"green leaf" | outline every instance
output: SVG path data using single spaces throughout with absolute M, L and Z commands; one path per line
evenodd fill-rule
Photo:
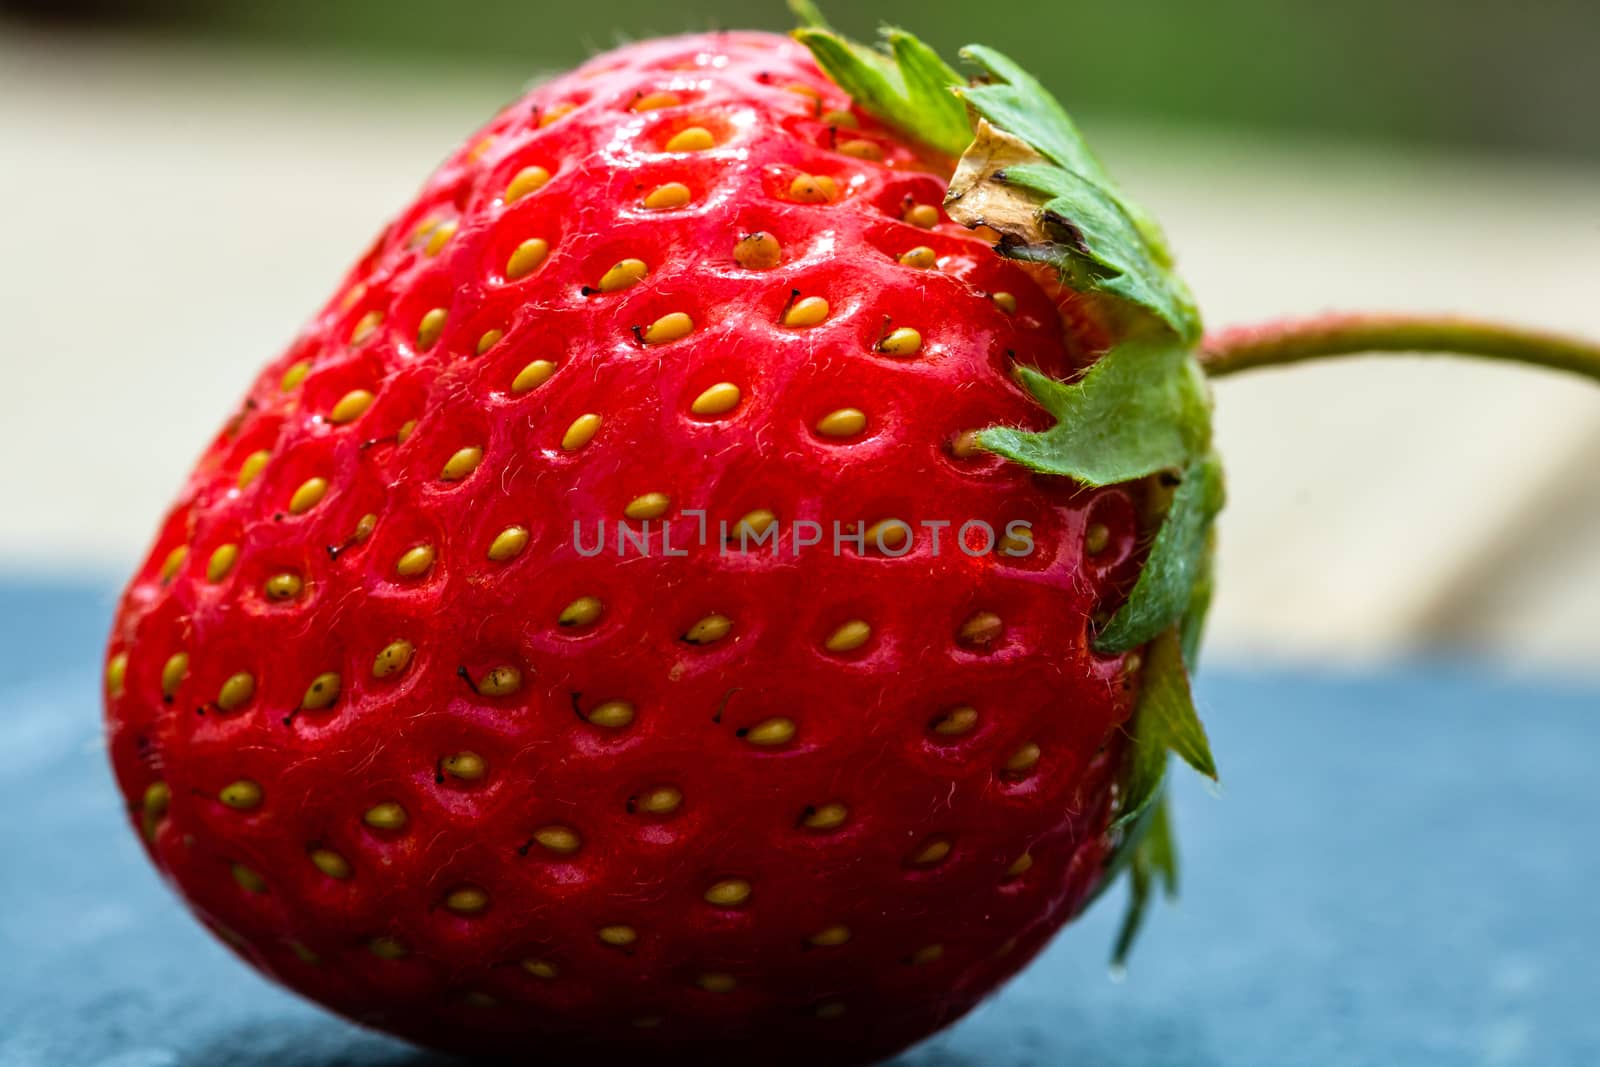
M 1159 796 L 1170 750 L 1200 773 L 1215 780 L 1217 772 L 1205 732 L 1195 708 L 1176 628 L 1166 630 L 1150 644 L 1143 672 L 1142 687 L 1131 725 L 1131 746 L 1125 776 L 1120 785 L 1119 813 L 1111 828 L 1119 831 L 1136 823 Z
M 1152 545 L 1144 567 L 1128 599 L 1108 623 L 1094 644 L 1101 653 L 1121 653 L 1145 644 L 1180 620 L 1188 610 L 1192 594 L 1202 575 L 1208 551 L 1212 523 L 1225 501 L 1221 465 L 1213 454 L 1190 465 L 1175 492 L 1166 517 Z
M 882 33 L 887 52 L 855 43 L 828 28 L 813 4 L 802 0 L 794 10 L 806 25 L 792 34 L 811 51 L 821 69 L 862 108 L 898 131 L 952 158 L 960 156 L 972 141 L 972 127 L 965 106 L 955 90 L 964 85 L 964 79 L 918 38 L 901 30 L 886 27 Z
M 1069 477 L 1087 485 L 1098 486 L 1134 480 L 1162 470 L 1187 468 L 1210 447 L 1210 396 L 1202 371 L 1186 347 L 1168 340 L 1144 338 L 1126 341 L 1110 350 L 1075 381 L 1061 382 L 1028 368 L 1019 368 L 1018 377 L 1026 389 L 1059 421 L 1041 433 L 997 426 L 979 432 L 979 445 L 1038 472 Z
M 1120 203 L 1125 213 L 1135 223 L 1157 262 L 1163 267 L 1171 267 L 1171 257 L 1165 238 L 1156 222 L 1119 190 L 1070 117 L 1048 91 L 1022 67 L 1003 54 L 982 45 L 969 45 L 961 51 L 962 57 L 982 68 L 989 80 L 966 89 L 962 94 L 972 109 L 995 126 L 1022 139 L 1047 160 L 1097 186 Z
M 1178 876 L 1178 859 L 1175 838 L 1172 828 L 1168 800 L 1163 796 L 1152 808 L 1149 816 L 1130 852 L 1128 861 L 1130 888 L 1128 905 L 1113 948 L 1112 966 L 1119 969 L 1125 966 L 1146 913 L 1152 880 L 1159 878 L 1167 898 L 1172 899 L 1177 896 Z

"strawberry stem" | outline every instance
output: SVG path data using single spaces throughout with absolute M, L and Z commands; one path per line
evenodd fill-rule
M 1318 358 L 1382 352 L 1455 354 L 1511 361 L 1571 372 L 1600 381 L 1600 342 L 1461 317 L 1371 313 L 1333 313 L 1309 318 L 1280 320 L 1256 326 L 1234 327 L 1206 335 L 1198 358 L 1209 376 L 1218 377 L 1255 368 L 1285 365 Z

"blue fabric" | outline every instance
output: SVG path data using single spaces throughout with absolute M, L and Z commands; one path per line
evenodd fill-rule
M 1123 899 L 1120 890 L 1102 901 L 1019 979 L 965 1022 L 904 1057 L 906 1067 L 1013 1065 L 1123 1067 L 1519 1065 L 1589 1067 L 1600 1062 L 1600 861 L 1594 848 L 1593 813 L 1599 808 L 1600 692 L 1453 669 L 1420 667 L 1367 678 L 1206 671 L 1199 690 L 1226 785 L 1213 796 L 1185 773 L 1175 789 L 1185 885 L 1179 908 L 1155 907 L 1124 982 L 1112 982 L 1105 964 Z M 108 590 L 10 582 L 0 587 L 0 1044 L 3 1067 L 436 1065 L 448 1062 L 350 1027 L 266 983 L 222 950 L 179 908 L 149 869 L 120 815 L 99 742 L 99 653 L 112 598 Z

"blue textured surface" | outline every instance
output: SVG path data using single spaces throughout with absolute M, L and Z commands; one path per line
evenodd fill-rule
M 904 1066 L 1209 1067 L 1500 1065 L 1583 1067 L 1600 1063 L 1600 865 L 1591 821 L 1600 804 L 1600 693 L 1455 670 L 1419 669 L 1358 679 L 1210 672 L 1199 687 L 1226 788 L 1211 797 L 1186 774 L 1176 790 L 1186 886 L 1180 908 L 1155 908 L 1125 982 L 1110 981 L 1105 962 L 1122 901 L 1119 891 L 1065 933 L 1027 973 L 962 1024 L 905 1057 Z M 6 1067 L 439 1065 L 448 1062 L 349 1027 L 267 984 L 217 946 L 176 904 L 149 869 L 119 812 L 99 742 L 98 653 L 112 598 L 105 590 L 10 583 L 0 585 L 0 1061 Z

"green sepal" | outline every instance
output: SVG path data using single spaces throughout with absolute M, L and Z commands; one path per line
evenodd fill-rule
M 1076 174 L 1109 194 L 1136 225 L 1157 264 L 1168 269 L 1173 265 L 1169 246 L 1158 224 L 1148 213 L 1122 194 L 1069 115 L 1043 86 L 1011 58 L 988 47 L 974 44 L 961 49 L 961 56 L 984 71 L 988 80 L 965 89 L 962 94 L 973 111 L 995 126 L 1024 140 L 1048 161 Z
M 822 70 L 865 111 L 910 137 L 950 157 L 959 157 L 972 142 L 972 127 L 965 105 L 955 91 L 966 81 L 931 49 L 912 34 L 889 26 L 880 31 L 886 51 L 860 45 L 832 31 L 810 0 L 799 0 L 790 6 L 805 25 L 792 35 L 809 49 Z
M 1216 534 L 1214 525 L 1209 531 L 1199 565 L 1199 571 L 1190 592 L 1185 610 L 1179 624 L 1181 649 L 1186 667 L 1192 674 L 1198 666 L 1199 651 L 1214 591 L 1215 573 Z
M 1190 351 L 1170 338 L 1136 338 L 1113 347 L 1076 380 L 1063 383 L 1029 368 L 1018 368 L 1018 380 L 1058 421 L 1049 430 L 1037 432 L 994 426 L 977 434 L 980 446 L 1038 472 L 1068 477 L 1094 487 L 1130 481 L 1164 470 L 1186 468 L 1210 447 L 1210 397 L 1203 373 Z
M 1171 627 L 1151 642 L 1146 652 L 1141 691 L 1130 726 L 1131 742 L 1125 775 L 1119 786 L 1118 814 L 1111 824 L 1111 830 L 1124 830 L 1137 822 L 1160 795 L 1169 752 L 1175 753 L 1198 772 L 1215 781 L 1217 770 L 1205 731 L 1195 707 L 1177 629 Z
M 1184 471 L 1163 523 L 1151 547 L 1145 565 L 1129 597 L 1103 629 L 1093 645 L 1098 652 L 1113 654 L 1137 648 L 1171 627 L 1189 612 L 1190 602 L 1201 579 L 1210 547 L 1211 527 L 1225 500 L 1221 464 L 1213 453 L 1192 464 Z
M 1127 855 L 1127 865 L 1129 873 L 1129 895 L 1128 904 L 1113 947 L 1112 966 L 1117 969 L 1124 968 L 1145 917 L 1153 880 L 1159 879 L 1169 901 L 1178 895 L 1178 855 L 1172 826 L 1168 799 L 1163 795 L 1152 807 Z

